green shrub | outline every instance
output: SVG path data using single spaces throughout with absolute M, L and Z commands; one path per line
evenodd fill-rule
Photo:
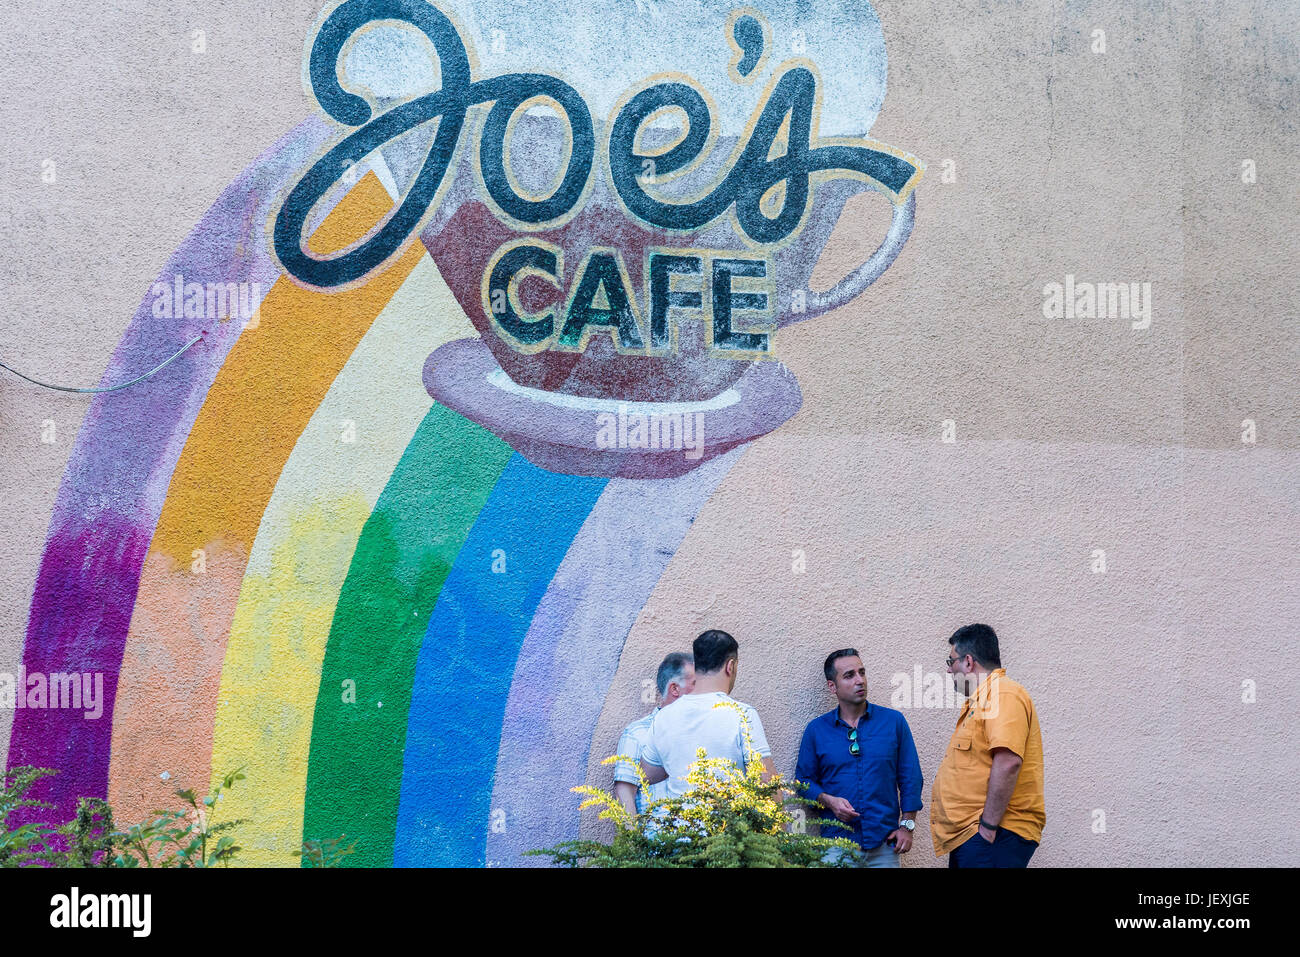
M 841 838 L 816 837 L 804 832 L 802 806 L 819 806 L 791 790 L 803 790 L 807 786 L 775 775 L 764 783 L 762 760 L 754 749 L 745 715 L 741 712 L 748 766 L 744 772 L 729 759 L 708 758 L 700 748 L 686 776 L 690 789 L 685 796 L 652 802 L 641 815 L 632 815 L 610 792 L 585 784 L 572 790 L 587 797 L 579 809 L 600 808 L 599 818 L 612 821 L 618 829 L 611 843 L 578 839 L 527 853 L 550 857 L 555 864 L 573 867 L 848 867 L 859 850 L 855 842 Z M 649 786 L 635 758 L 615 755 L 602 763 L 627 761 L 636 769 L 644 794 Z M 828 861 L 826 853 L 834 847 L 842 850 Z M 844 829 L 843 823 L 825 822 Z M 725 701 L 717 707 L 732 707 Z
M 308 840 L 304 842 L 301 850 L 292 853 L 302 858 L 302 868 L 320 868 L 337 867 L 343 858 L 355 852 L 356 841 L 344 847 L 342 843 L 346 838 L 346 833 L 337 838 L 322 840 Z
M 214 813 L 223 792 L 246 778 L 241 768 L 229 773 L 209 796 L 199 799 L 192 789 L 179 789 L 175 792 L 188 806 L 188 810 L 155 811 L 149 820 L 115 832 L 112 808 L 103 799 L 81 797 L 74 819 L 61 826 L 33 822 L 10 830 L 7 818 L 17 809 L 36 807 L 52 811 L 56 805 L 26 796 L 37 781 L 57 773 L 56 769 L 28 767 L 13 768 L 0 779 L 0 867 L 18 867 L 42 864 L 59 867 L 173 867 L 188 868 L 228 866 L 242 849 L 231 832 L 247 819 L 216 823 Z M 309 840 L 293 855 L 302 857 L 304 868 L 333 867 L 355 850 L 355 842 L 343 847 L 344 835 L 332 840 Z
M 190 810 L 155 811 L 152 820 L 136 825 L 114 835 L 117 853 L 114 857 L 114 866 L 128 868 L 141 867 L 179 867 L 194 868 L 228 866 L 242 849 L 228 833 L 247 819 L 216 823 L 212 815 L 223 792 L 245 777 L 241 768 L 228 774 L 212 793 L 200 800 L 192 789 L 178 789 L 175 793 L 189 805 Z
M 50 837 L 59 830 L 47 824 L 30 823 L 11 829 L 9 823 L 10 814 L 22 808 L 35 808 L 52 809 L 54 804 L 29 798 L 27 794 L 36 782 L 57 772 L 53 769 L 24 766 L 7 771 L 0 779 L 0 867 L 18 867 L 45 860 L 50 851 L 48 847 Z

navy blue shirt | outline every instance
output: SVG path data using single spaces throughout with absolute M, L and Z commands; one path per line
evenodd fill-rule
M 901 813 L 921 811 L 923 779 L 910 728 L 899 711 L 868 703 L 865 714 L 858 724 L 859 756 L 852 755 L 849 737 L 852 727 L 840 719 L 838 707 L 808 723 L 801 742 L 795 777 L 809 786 L 804 796 L 815 801 L 822 792 L 848 800 L 860 816 L 851 823 L 852 832 L 836 827 L 823 829 L 823 837 L 852 838 L 866 850 L 879 846 L 898 826 Z M 823 810 L 823 818 L 834 818 L 829 810 Z

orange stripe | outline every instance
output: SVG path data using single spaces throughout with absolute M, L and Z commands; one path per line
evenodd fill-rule
M 174 789 L 188 786 L 203 794 L 209 781 L 213 725 L 225 649 L 249 554 L 273 488 L 298 438 L 361 338 L 425 253 L 418 239 L 392 266 L 363 285 L 333 294 L 303 289 L 282 276 L 263 300 L 258 326 L 243 333 L 228 356 L 201 409 L 178 462 L 143 570 L 117 690 L 108 795 L 121 824 L 133 823 L 158 808 L 175 806 Z M 334 251 L 354 242 L 380 220 L 393 204 L 375 176 L 369 172 L 329 215 L 310 240 L 316 252 Z

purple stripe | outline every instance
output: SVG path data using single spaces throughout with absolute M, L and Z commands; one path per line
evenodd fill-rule
M 578 838 L 580 799 L 569 789 L 586 781 L 594 734 L 628 634 L 698 513 L 745 450 L 742 445 L 678 478 L 651 480 L 611 479 L 579 532 L 540 603 L 518 658 L 502 727 L 492 807 L 505 810 L 505 830 L 488 828 L 487 859 L 489 866 L 549 866 L 545 858 L 521 857 L 524 851 Z M 617 738 L 602 744 L 601 758 L 614 753 Z M 684 636 L 667 650 L 689 650 L 689 636 Z
M 32 603 L 24 651 L 25 673 L 102 672 L 105 710 L 97 720 L 87 719 L 81 710 L 44 708 L 16 710 L 7 762 L 10 768 L 28 764 L 58 768 L 60 773 L 38 784 L 31 795 L 57 804 L 54 812 L 31 808 L 15 815 L 14 823 L 36 819 L 63 821 L 74 815 L 78 796 L 105 796 L 117 680 L 143 564 L 179 456 L 210 388 L 241 330 L 240 321 L 154 318 L 152 293 L 147 294 L 111 359 L 101 382 L 106 385 L 124 381 L 154 366 L 205 329 L 209 336 L 151 379 L 131 388 L 94 397 L 80 429 L 56 500 Z M 314 117 L 303 122 L 263 154 L 227 188 L 168 262 L 158 281 L 170 284 L 178 273 L 191 282 L 258 282 L 264 295 L 281 274 L 265 241 L 265 227 L 284 186 L 309 162 L 335 130 Z

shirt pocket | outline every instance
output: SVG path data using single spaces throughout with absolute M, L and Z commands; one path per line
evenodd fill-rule
M 974 755 L 973 745 L 974 737 L 973 729 L 964 728 L 952 739 L 952 751 L 955 761 L 959 763 L 965 763 L 971 760 Z

